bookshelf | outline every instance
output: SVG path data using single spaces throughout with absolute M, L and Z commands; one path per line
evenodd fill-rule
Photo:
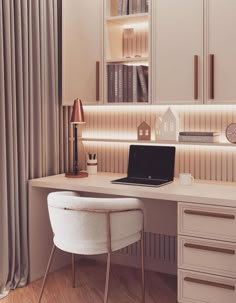
M 104 13 L 104 98 L 106 104 L 120 103 L 125 104 L 149 103 L 149 93 L 150 89 L 149 80 L 149 60 L 150 56 L 149 37 L 150 16 L 147 0 L 105 0 Z

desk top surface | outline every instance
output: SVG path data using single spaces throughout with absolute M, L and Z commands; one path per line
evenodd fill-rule
M 232 183 L 231 182 L 207 181 L 196 181 L 191 185 L 180 185 L 177 178 L 173 183 L 164 186 L 158 187 L 135 186 L 131 185 L 112 184 L 110 181 L 124 176 L 123 174 L 105 173 L 99 173 L 95 175 L 90 175 L 86 178 L 66 178 L 64 174 L 29 180 L 29 185 L 33 187 L 49 188 L 65 190 L 72 190 L 76 191 L 124 196 L 162 200 L 178 201 L 203 204 L 219 205 L 231 207 L 236 207 L 236 182 Z

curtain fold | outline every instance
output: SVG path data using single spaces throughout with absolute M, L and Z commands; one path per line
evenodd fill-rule
M 27 183 L 29 179 L 55 174 L 68 170 L 68 128 L 67 124 L 70 113 L 70 108 L 63 108 L 59 105 L 60 89 L 60 36 L 60 12 L 61 4 L 59 0 L 0 0 L 0 172 L 1 176 L 0 180 L 0 298 L 4 296 L 9 290 L 26 284 L 29 270 L 28 253 L 28 226 Z

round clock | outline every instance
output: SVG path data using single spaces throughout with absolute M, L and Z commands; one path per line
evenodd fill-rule
M 232 123 L 228 125 L 226 129 L 226 132 L 225 132 L 227 140 L 232 143 L 236 144 L 236 123 Z

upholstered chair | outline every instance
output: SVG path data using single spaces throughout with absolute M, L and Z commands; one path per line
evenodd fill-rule
M 49 216 L 54 236 L 53 241 L 53 245 L 47 267 L 38 301 L 40 303 L 42 296 L 47 276 L 54 253 L 56 247 L 72 254 L 72 284 L 75 288 L 75 277 L 74 254 L 89 255 L 93 255 L 107 253 L 107 265 L 104 298 L 104 303 L 108 301 L 108 292 L 110 268 L 111 256 L 111 252 L 121 249 L 135 242 L 140 241 L 141 245 L 142 284 L 142 303 L 145 299 L 144 255 L 144 219 L 142 202 L 138 199 L 132 198 L 98 198 L 80 197 L 76 192 L 53 192 L 48 195 L 48 204 Z

